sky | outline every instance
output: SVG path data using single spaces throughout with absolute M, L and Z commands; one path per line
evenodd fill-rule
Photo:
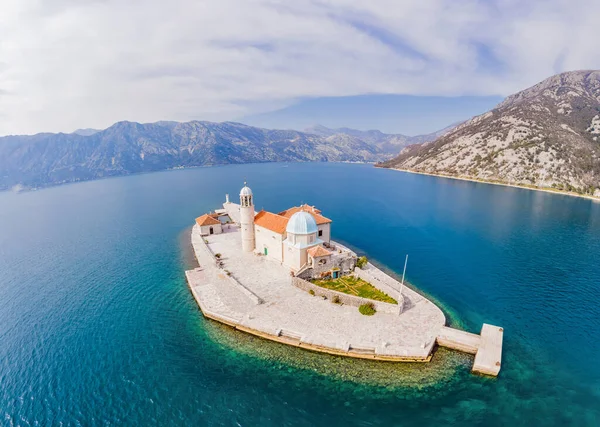
M 384 121 L 379 110 L 365 107 L 374 99 L 397 99 L 399 116 L 407 110 L 405 102 L 411 99 L 430 103 L 419 116 L 423 125 L 445 113 L 435 97 L 455 98 L 457 113 L 471 114 L 480 110 L 482 96 L 494 100 L 530 86 L 554 74 L 575 69 L 600 69 L 600 50 L 598 46 L 599 0 L 215 0 L 3 0 L 0 16 L 0 135 L 66 131 L 82 128 L 104 128 L 119 120 L 146 122 L 165 120 L 265 120 L 282 127 L 299 126 L 301 116 L 285 115 L 308 106 L 321 109 L 320 124 L 343 123 L 336 105 L 357 105 L 348 115 L 348 127 L 366 128 L 381 127 L 388 131 L 410 134 L 423 131 L 427 126 L 408 127 L 409 119 L 387 114 Z
M 302 100 L 288 107 L 273 111 L 243 117 L 238 120 L 250 125 L 268 128 L 280 128 L 304 130 L 317 124 L 332 128 L 348 127 L 363 130 L 377 129 L 385 133 L 398 133 L 410 136 L 431 133 L 485 112 L 495 107 L 504 98 L 497 96 L 455 96 L 451 97 L 400 95 L 358 95 L 354 96 L 328 97 L 313 98 Z

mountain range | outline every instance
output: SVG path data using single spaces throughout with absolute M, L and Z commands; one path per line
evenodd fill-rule
M 305 132 L 328 138 L 333 141 L 345 138 L 356 138 L 376 147 L 385 155 L 396 155 L 405 147 L 410 145 L 432 141 L 459 125 L 461 123 L 455 123 L 445 128 L 433 133 L 414 136 L 408 136 L 400 134 L 386 134 L 376 130 L 363 131 L 349 128 L 342 128 L 332 129 L 319 125 L 305 129 Z
M 401 151 L 400 155 L 377 166 L 431 174 L 548 189 L 555 189 L 600 197 L 600 71 L 586 70 L 561 73 L 508 97 L 493 109 L 460 125 L 433 141 L 406 147 Z
M 61 133 L 44 133 L 28 136 L 8 136 L 0 138 L 0 190 L 15 188 L 34 188 L 70 182 L 184 167 L 263 162 L 329 161 L 376 162 L 388 159 L 399 153 L 400 149 L 411 143 L 434 139 L 436 134 L 413 137 L 385 134 L 378 131 L 361 131 L 350 129 L 330 129 L 318 126 L 306 132 L 291 130 L 273 130 L 254 127 L 232 122 L 217 123 L 201 121 L 194 121 L 183 123 L 166 121 L 146 124 L 123 121 L 103 130 L 81 129 L 69 134 Z

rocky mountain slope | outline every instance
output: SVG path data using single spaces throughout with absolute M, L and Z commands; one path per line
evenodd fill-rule
M 101 130 L 89 128 L 84 128 L 86 129 L 78 129 L 72 133 L 84 136 L 89 136 L 100 131 Z
M 553 76 L 530 88 L 508 97 L 494 109 L 462 124 L 434 141 L 405 148 L 398 157 L 378 165 L 384 167 L 488 181 L 571 191 L 600 196 L 600 71 L 574 71 Z
M 325 137 L 307 133 L 288 130 L 269 130 L 231 122 L 219 123 L 194 121 L 189 123 L 161 122 L 146 124 L 120 122 L 102 131 L 85 130 L 69 134 L 39 134 L 31 136 L 9 136 L 0 138 L 0 189 L 9 189 L 15 187 L 33 188 L 62 183 L 181 167 L 241 163 L 283 161 L 349 161 L 372 162 L 384 160 L 391 155 L 376 145 L 356 137 L 334 136 Z
M 347 140 L 354 138 L 365 142 L 378 148 L 384 154 L 391 156 L 398 154 L 404 148 L 412 144 L 422 143 L 435 140 L 438 137 L 446 133 L 459 124 L 453 124 L 439 131 L 433 133 L 415 136 L 408 136 L 400 134 L 387 134 L 377 130 L 372 130 L 364 131 L 348 128 L 341 128 L 333 129 L 318 125 L 306 129 L 305 132 L 321 136 L 326 138 L 330 141 L 336 141 Z

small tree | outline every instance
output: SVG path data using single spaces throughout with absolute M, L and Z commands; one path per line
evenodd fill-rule
M 222 253 L 216 253 L 215 256 L 217 259 L 220 259 L 222 255 L 220 254 Z
M 357 259 L 356 265 L 357 267 L 362 269 L 367 265 L 368 261 L 367 257 L 365 256 L 363 256 Z

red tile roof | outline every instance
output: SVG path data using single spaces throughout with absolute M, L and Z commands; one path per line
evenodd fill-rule
M 218 220 L 207 214 L 205 214 L 195 219 L 196 223 L 200 226 L 213 225 L 217 225 L 222 224 Z
M 297 207 L 293 207 L 279 213 L 278 215 L 283 216 L 289 218 L 295 213 L 300 211 L 304 211 L 310 213 L 314 218 L 318 226 L 319 225 L 333 222 L 331 220 L 321 215 L 320 216 L 321 211 L 313 206 L 305 204 Z
M 279 234 L 285 234 L 286 228 L 289 218 L 266 211 L 262 210 L 255 216 L 254 224 L 263 227 Z
M 308 254 L 314 258 L 319 257 L 327 256 L 331 255 L 331 252 L 321 246 L 316 246 L 309 249 L 307 250 Z

